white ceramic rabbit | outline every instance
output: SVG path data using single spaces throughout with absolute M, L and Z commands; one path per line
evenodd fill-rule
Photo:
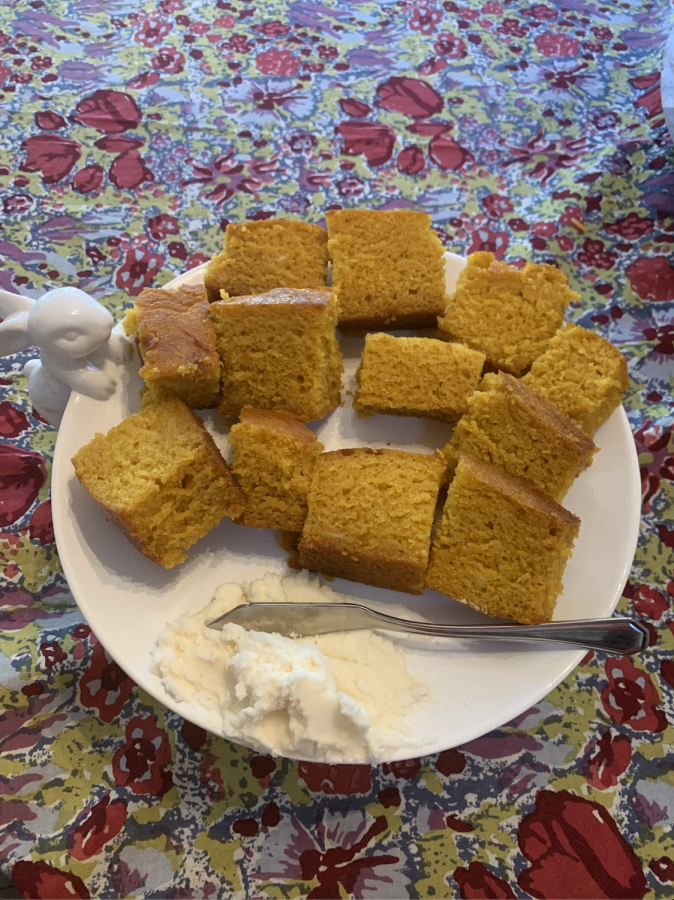
M 95 399 L 105 400 L 115 392 L 116 380 L 96 366 L 87 358 L 109 341 L 114 323 L 112 315 L 97 301 L 81 290 L 71 287 L 52 289 L 36 300 L 0 290 L 0 312 L 5 320 L 0 325 L 0 358 L 36 346 L 40 349 L 40 360 L 30 360 L 24 368 L 33 407 L 52 425 L 58 429 L 72 388 Z

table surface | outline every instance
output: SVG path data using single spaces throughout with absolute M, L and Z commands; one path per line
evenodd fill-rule
M 437 756 L 377 767 L 304 764 L 261 756 L 188 725 L 141 690 L 110 660 L 79 613 L 61 572 L 52 529 L 48 484 L 56 434 L 29 405 L 22 368 L 30 352 L 3 360 L 0 384 L 0 557 L 3 566 L 0 745 L 0 896 L 13 897 L 467 897 L 671 897 L 674 886 L 674 639 L 672 551 L 674 547 L 674 359 L 674 158 L 660 103 L 659 76 L 664 41 L 674 22 L 670 3 L 604 0 L 419 2 L 188 0 L 30 0 L 0 3 L 0 255 L 0 287 L 37 296 L 51 285 L 76 284 L 119 314 L 145 286 L 160 284 L 218 252 L 226 223 L 284 215 L 320 222 L 330 207 L 413 208 L 429 212 L 447 248 L 462 254 L 489 248 L 500 258 L 557 263 L 581 296 L 568 317 L 610 338 L 628 357 L 632 385 L 625 401 L 642 467 L 643 519 L 636 561 L 618 611 L 638 616 L 651 630 L 651 649 L 632 661 L 590 652 L 570 677 L 533 709 L 489 735 Z

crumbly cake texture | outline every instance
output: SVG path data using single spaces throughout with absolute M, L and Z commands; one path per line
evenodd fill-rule
M 326 213 L 329 239 L 328 247 L 332 264 L 332 283 L 340 299 L 340 329 L 350 331 L 435 327 L 438 316 L 444 313 L 448 300 L 445 291 L 443 247 L 432 227 L 430 217 L 424 213 L 406 210 L 381 211 L 359 210 L 339 210 Z
M 124 320 L 124 327 L 128 337 L 137 334 L 140 353 L 144 363 L 139 373 L 149 387 L 171 388 L 191 408 L 210 408 L 218 405 L 220 370 L 220 363 L 215 343 L 215 332 L 208 314 L 209 305 L 203 287 L 182 286 L 175 289 L 144 289 Z
M 185 551 L 218 524 L 224 516 L 234 517 L 242 514 L 246 503 L 245 497 L 200 418 L 179 399 L 167 391 L 146 392 L 143 409 L 113 428 L 105 435 L 99 433 L 73 457 L 73 463 L 79 481 L 131 542 L 151 560 L 170 569 L 187 558 Z
M 551 338 L 543 354 L 535 360 L 529 373 L 522 380 L 538 391 L 560 411 L 573 419 L 591 437 L 598 428 L 620 404 L 624 393 L 630 387 L 626 360 L 620 351 L 600 335 L 569 323 Z
M 521 270 L 496 260 L 490 252 L 477 252 L 469 256 L 467 264 L 459 276 L 455 292 L 443 317 L 438 320 L 438 326 L 449 340 L 460 342 L 485 353 L 490 366 L 520 377 L 545 349 L 547 342 L 562 324 L 566 307 L 579 296 L 569 288 L 567 278 L 556 266 L 528 263 Z
M 367 334 L 359 369 L 357 375 L 359 386 L 352 405 L 361 416 L 366 417 L 375 413 L 405 416 L 422 416 L 453 422 L 468 409 L 468 398 L 477 387 L 486 356 L 463 345 L 447 343 L 436 339 L 413 337 L 396 337 L 383 333 Z
M 339 306 L 335 294 L 330 291 L 277 289 L 261 295 L 234 298 L 210 304 L 210 314 L 215 325 L 217 347 L 222 361 L 222 389 L 220 411 L 227 416 L 238 416 L 243 407 L 283 410 L 293 413 L 305 422 L 321 419 L 341 402 L 342 357 L 335 337 Z
M 272 528 L 295 532 L 301 532 L 307 512 L 307 496 L 317 458 L 323 452 L 323 445 L 316 440 L 316 435 L 295 416 L 287 412 L 243 408 L 240 415 L 240 422 L 230 429 L 229 441 L 233 449 L 232 470 L 247 499 L 247 507 L 237 523 L 260 528 Z
M 328 269 L 327 232 L 318 225 L 293 220 L 271 219 L 227 225 L 223 241 L 224 250 L 210 261 L 205 271 L 204 280 L 209 302 L 220 301 L 223 291 L 230 296 L 244 296 L 267 292 L 276 288 L 320 288 L 325 285 Z
M 526 481 L 514 477 L 464 454 L 459 461 L 455 477 L 450 487 L 431 551 L 426 581 L 427 586 L 492 616 L 498 616 L 528 624 L 550 621 L 562 586 L 562 576 L 580 527 L 579 519 Z
M 559 412 L 536 391 L 507 373 L 485 374 L 478 389 L 468 401 L 468 411 L 457 424 L 449 444 L 440 452 L 448 464 L 447 476 L 450 480 L 460 454 L 467 453 L 510 474 L 527 480 L 556 500 L 561 501 L 575 479 L 591 461 L 596 448 L 593 442 L 572 419 Z
M 318 458 L 308 499 L 308 512 L 298 549 L 300 566 L 326 575 L 413 594 L 423 593 L 434 514 L 443 470 L 443 463 L 436 457 L 385 449 L 353 448 L 324 453 Z

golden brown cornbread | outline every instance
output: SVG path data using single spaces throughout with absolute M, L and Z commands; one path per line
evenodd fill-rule
M 560 411 L 575 420 L 582 430 L 592 437 L 595 431 L 621 403 L 622 396 L 629 386 L 629 379 L 626 361 L 621 352 L 600 335 L 569 323 L 551 338 L 543 354 L 536 359 L 523 381 L 540 393 Z
M 233 451 L 232 470 L 247 499 L 247 506 L 241 518 L 237 520 L 240 524 L 261 528 L 272 528 L 298 532 L 302 530 L 307 511 L 307 497 L 316 461 L 324 446 L 316 440 L 316 435 L 295 416 L 285 411 L 256 410 L 247 407 L 241 410 L 240 422 L 231 428 L 229 438 Z
M 353 331 L 434 327 L 438 316 L 443 314 L 446 304 L 443 247 L 435 232 L 431 228 L 431 219 L 424 213 L 406 210 L 378 211 L 352 209 L 327 212 L 326 216 L 329 238 L 328 247 L 332 264 L 332 282 L 340 300 L 340 329 Z
M 442 462 L 436 457 L 385 449 L 353 448 L 324 453 L 318 458 L 308 499 L 308 512 L 298 549 L 300 566 L 327 575 L 414 594 L 423 593 L 433 519 L 443 468 Z
M 139 373 L 149 387 L 161 387 L 171 389 L 191 408 L 208 408 L 218 406 L 220 364 L 215 344 L 215 332 L 208 314 L 208 304 L 203 287 L 182 286 L 174 289 L 144 289 L 136 300 L 134 308 L 128 312 L 124 322 L 125 331 L 129 337 L 137 333 L 140 353 L 144 363 Z
M 341 402 L 342 358 L 336 338 L 338 302 L 334 293 L 328 291 L 277 289 L 258 296 L 232 298 L 211 304 L 210 313 L 215 326 L 217 347 L 222 361 L 222 392 L 220 410 L 225 415 L 237 417 L 244 406 L 290 411 L 305 422 L 321 419 Z
M 352 405 L 360 415 L 366 417 L 375 413 L 408 416 L 423 416 L 452 422 L 466 411 L 469 398 L 477 386 L 485 359 L 485 355 L 463 345 L 447 343 L 436 339 L 413 337 L 396 337 L 385 333 L 367 334 L 359 369 L 357 375 L 359 386 Z
M 184 551 L 218 524 L 223 517 L 240 515 L 245 507 L 245 498 L 202 421 L 177 397 L 161 391 L 147 393 L 143 409 L 113 428 L 105 435 L 99 433 L 73 457 L 73 463 L 78 480 L 132 543 L 153 561 L 169 569 L 187 558 Z
M 527 624 L 550 621 L 562 586 L 562 576 L 580 526 L 580 520 L 527 482 L 502 472 L 467 455 L 461 455 L 431 550 L 426 585 L 489 615 L 503 617 Z
M 440 453 L 446 460 L 450 479 L 460 453 L 467 453 L 512 475 L 526 479 L 558 501 L 562 500 L 575 479 L 591 461 L 596 448 L 592 441 L 573 420 L 559 412 L 536 391 L 506 373 L 485 375 L 478 389 L 468 401 L 468 411 L 457 424 L 450 442 Z
M 243 296 L 267 292 L 276 288 L 322 288 L 325 284 L 328 268 L 327 232 L 318 225 L 286 219 L 270 219 L 227 225 L 223 242 L 224 250 L 212 259 L 205 270 L 204 280 L 209 302 L 220 301 L 222 289 L 230 296 Z
M 567 277 L 553 265 L 528 263 L 521 270 L 497 260 L 489 252 L 478 252 L 470 255 L 466 266 L 459 275 L 455 292 L 443 317 L 438 320 L 438 326 L 448 339 L 465 344 L 486 354 L 487 362 L 494 368 L 520 377 L 544 350 L 547 342 L 562 324 L 566 306 L 580 296 L 569 289 Z

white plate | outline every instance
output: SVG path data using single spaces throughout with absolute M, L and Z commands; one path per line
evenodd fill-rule
M 219 583 L 255 579 L 270 569 L 284 573 L 286 555 L 276 542 L 276 532 L 236 526 L 227 520 L 192 548 L 187 562 L 167 572 L 143 556 L 122 535 L 77 482 L 70 458 L 98 432 L 105 432 L 139 408 L 138 361 L 117 370 L 121 380 L 115 396 L 103 403 L 73 393 L 58 435 L 53 470 L 53 520 L 61 562 L 73 594 L 85 618 L 110 655 L 148 693 L 196 725 L 207 726 L 199 708 L 175 702 L 148 668 L 154 641 L 166 622 L 207 604 Z M 585 652 L 541 644 L 523 645 L 472 641 L 428 643 L 402 638 L 411 674 L 430 685 L 435 699 L 410 717 L 410 725 L 419 738 L 419 757 L 470 741 L 522 713 L 545 696 L 574 668 Z M 615 608 L 629 573 L 638 535 L 640 508 L 640 480 L 635 450 L 626 415 L 620 407 L 597 433 L 596 442 L 602 449 L 591 467 L 576 480 L 564 504 L 582 520 L 579 538 L 564 577 L 564 590 L 556 605 L 555 620 L 609 616 Z M 374 416 L 364 421 L 355 415 L 347 391 L 353 391 L 363 339 L 341 337 L 345 361 L 344 406 L 312 426 L 327 449 L 355 446 L 393 446 L 426 453 L 444 445 L 451 431 L 449 425 L 425 419 Z M 437 621 L 459 623 L 484 621 L 485 617 L 431 590 L 416 597 L 336 579 L 333 588 L 363 601 Z M 207 413 L 204 419 L 223 451 L 227 446 L 226 430 L 218 413 Z M 464 259 L 446 254 L 447 286 L 451 293 Z M 201 283 L 203 266 L 175 279 L 171 285 Z M 409 748 L 391 756 L 391 760 L 409 757 Z

